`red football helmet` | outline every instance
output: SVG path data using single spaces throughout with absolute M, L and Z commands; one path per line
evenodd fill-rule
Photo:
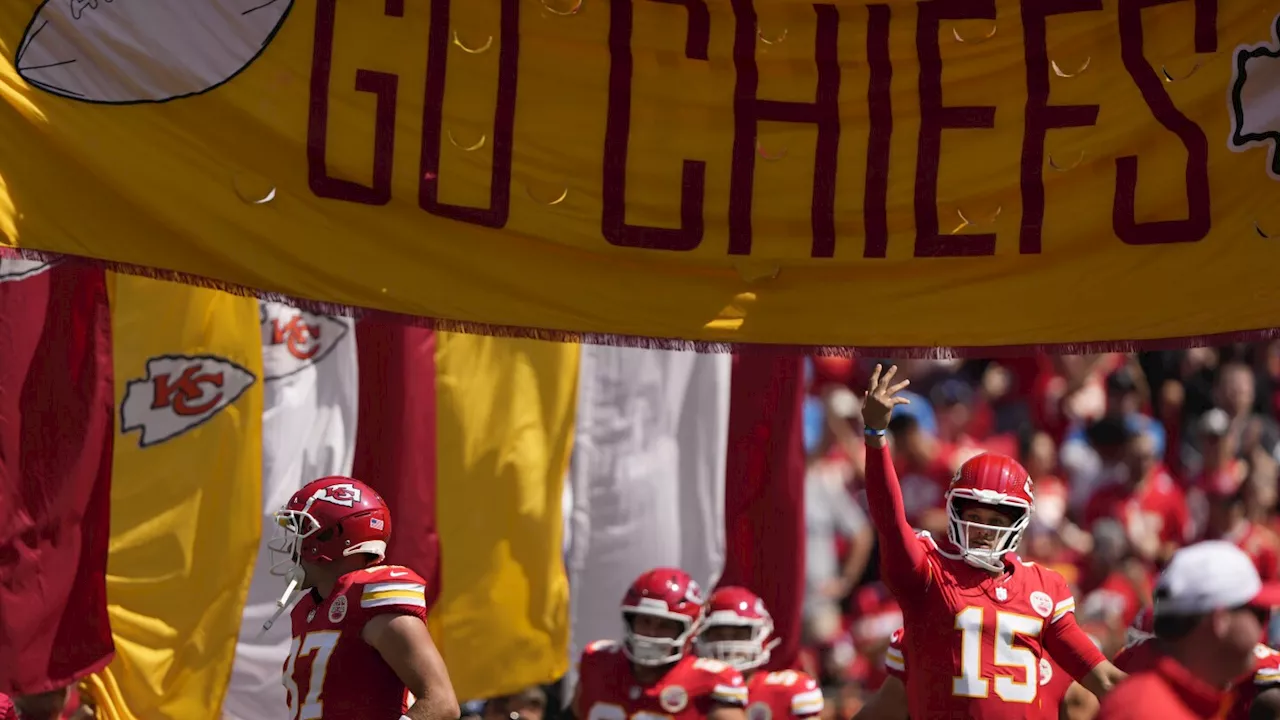
M 1033 483 L 1027 471 L 1014 458 L 994 453 L 983 453 L 969 459 L 962 464 L 953 479 L 946 494 L 946 503 L 949 520 L 949 539 L 961 552 L 964 560 L 974 566 L 993 571 L 1004 570 L 1003 556 L 1017 549 L 1023 534 L 1029 524 L 1034 507 Z M 1017 510 L 1018 515 L 1009 528 L 965 521 L 961 519 L 963 503 L 978 503 Z M 976 529 L 995 536 L 991 548 L 969 548 L 970 529 Z
M 317 564 L 331 562 L 340 557 L 361 553 L 372 554 L 379 562 L 385 557 L 387 543 L 392 529 L 389 509 L 379 494 L 361 481 L 341 476 L 331 476 L 312 481 L 295 493 L 281 510 L 274 514 L 278 527 L 269 547 L 273 552 L 286 554 L 287 558 L 273 565 L 273 574 L 286 574 L 302 561 Z
M 714 658 L 726 662 L 743 673 L 768 664 L 772 649 L 782 641 L 773 637 L 774 623 L 761 598 L 745 588 L 730 586 L 717 589 L 708 600 L 706 617 L 695 641 L 695 648 L 698 656 Z M 714 628 L 750 628 L 750 638 L 743 640 L 709 640 L 706 633 Z
M 676 568 L 655 568 L 639 576 L 631 585 L 624 597 L 621 608 L 624 622 L 624 633 L 623 651 L 627 658 L 638 665 L 657 667 L 672 664 L 683 657 L 691 639 L 697 631 L 702 620 L 704 600 L 700 586 L 688 573 Z M 635 619 L 641 615 L 678 622 L 682 631 L 674 638 L 656 637 L 638 634 L 633 630 Z

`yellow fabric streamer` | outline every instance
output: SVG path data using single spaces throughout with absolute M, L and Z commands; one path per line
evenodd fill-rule
M 572 443 L 577 390 L 578 348 L 573 345 L 441 333 L 438 338 L 436 357 L 438 451 L 437 480 L 438 529 L 441 540 L 442 593 L 429 618 L 459 698 L 489 698 L 557 678 L 568 669 L 569 612 L 568 582 L 561 559 L 562 527 L 561 495 Z
M 257 302 L 253 299 L 132 276 L 111 276 L 116 395 L 119 408 L 113 467 L 107 595 L 117 657 L 107 669 L 86 683 L 103 717 L 113 720 L 148 720 L 152 718 L 212 719 L 219 718 L 261 531 L 262 365 Z
M 1096 0 L 1046 18 L 1043 4 L 1001 0 L 813 4 L 807 0 L 495 0 L 491 2 L 227 0 L 92 3 L 15 0 L 0 7 L 0 97 L 13 111 L 0 114 L 0 237 L 9 244 L 161 269 L 171 277 L 253 287 L 304 298 L 438 318 L 450 329 L 493 330 L 495 326 L 675 338 L 706 343 L 753 342 L 840 346 L 1023 346 L 1205 336 L 1277 326 L 1280 212 L 1274 107 L 1280 102 L 1280 36 L 1273 4 Z

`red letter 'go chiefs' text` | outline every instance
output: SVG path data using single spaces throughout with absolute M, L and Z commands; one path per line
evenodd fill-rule
M 1142 12 L 1144 8 L 1181 0 L 1119 0 L 1118 20 L 1122 61 L 1155 119 L 1167 130 L 1177 136 L 1187 151 L 1185 180 L 1188 215 L 1185 219 L 1137 223 L 1135 210 L 1138 173 L 1138 156 L 1124 156 L 1116 159 L 1116 187 L 1113 206 L 1113 231 L 1124 243 L 1136 245 L 1194 242 L 1204 239 L 1211 228 L 1210 195 L 1208 172 L 1208 143 L 1203 129 L 1176 108 L 1166 91 L 1161 80 L 1144 56 L 1144 35 Z M 1217 0 L 1191 0 L 1194 4 L 1194 45 L 1196 53 L 1211 53 L 1217 50 Z
M 438 175 L 443 128 L 442 124 L 449 41 L 451 0 L 431 0 L 431 7 L 422 132 L 423 145 L 420 168 L 419 206 L 434 215 L 495 228 L 504 227 L 508 218 L 519 51 L 519 0 L 501 0 L 499 77 L 493 134 L 493 160 L 489 208 L 474 208 L 443 203 L 438 200 Z M 391 200 L 399 76 L 390 73 L 361 69 L 355 72 L 354 90 L 376 95 L 375 123 L 371 186 L 333 177 L 328 171 L 326 156 L 334 36 L 337 23 L 338 0 L 317 0 L 308 135 L 309 185 L 316 196 L 372 205 L 384 205 Z M 384 0 L 383 15 L 399 18 L 404 16 L 404 0 Z

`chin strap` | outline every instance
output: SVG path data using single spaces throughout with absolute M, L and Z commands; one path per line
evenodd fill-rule
M 295 592 L 299 587 L 304 577 L 304 573 L 301 567 L 295 565 L 286 575 L 288 582 L 286 589 L 276 604 L 276 610 L 264 623 L 262 627 L 262 633 L 267 632 L 289 605 Z

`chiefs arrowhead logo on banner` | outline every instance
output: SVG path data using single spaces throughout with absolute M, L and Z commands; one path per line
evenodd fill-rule
M 48 270 L 54 263 L 50 262 L 12 257 L 0 257 L 0 283 L 24 280 L 40 274 Z
M 201 425 L 240 397 L 257 379 L 248 370 L 227 359 L 214 356 L 160 356 L 147 361 L 145 378 L 128 381 L 121 407 L 121 433 L 141 430 L 139 446 L 147 447 L 166 441 Z
M 1235 51 L 1232 82 L 1229 89 L 1229 103 L 1232 119 L 1231 135 L 1228 144 L 1233 151 L 1241 152 L 1255 147 L 1268 146 L 1269 157 L 1266 170 L 1273 179 L 1280 180 L 1280 99 L 1280 15 L 1272 23 L 1270 42 L 1239 46 Z
M 353 325 L 353 319 L 313 314 L 284 303 L 263 301 L 260 306 L 264 372 L 264 381 L 271 381 L 292 375 L 320 362 L 348 337 Z

